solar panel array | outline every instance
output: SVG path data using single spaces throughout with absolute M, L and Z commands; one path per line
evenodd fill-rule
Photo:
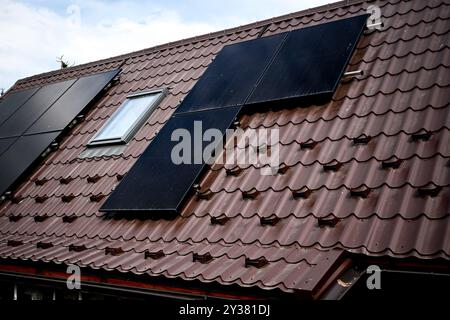
M 0 138 L 15 137 L 27 134 L 29 129 L 47 110 L 50 106 L 54 104 L 57 99 L 59 99 L 62 94 L 71 87 L 76 80 L 70 80 L 68 81 L 60 82 L 44 86 L 40 88 L 21 106 L 7 119 L 4 121 L 0 127 Z
M 190 137 L 195 137 L 194 121 L 203 121 L 203 130 L 214 127 L 219 128 L 223 135 L 243 108 L 256 109 L 258 105 L 266 103 L 284 103 L 312 98 L 317 99 L 331 98 L 365 27 L 367 14 L 350 18 L 235 44 L 224 47 L 177 109 L 175 113 L 123 180 L 110 196 L 100 210 L 105 211 L 144 211 L 177 213 L 205 167 L 204 161 L 200 164 L 174 164 L 170 156 L 174 146 L 171 135 L 177 128 L 187 128 Z
M 0 181 L 0 195 L 8 190 L 58 137 L 73 120 L 79 114 L 92 102 L 114 77 L 118 74 L 119 69 L 106 72 L 51 84 L 40 87 L 14 92 L 4 97 L 0 103 L 0 166 L 1 170 Z

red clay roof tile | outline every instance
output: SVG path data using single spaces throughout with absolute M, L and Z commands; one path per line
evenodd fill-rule
M 110 69 L 121 67 L 120 81 L 108 91 L 86 115 L 85 119 L 69 132 L 56 151 L 49 155 L 14 193 L 14 200 L 2 204 L 0 211 L 0 257 L 27 260 L 63 263 L 151 275 L 270 289 L 314 291 L 330 269 L 334 268 L 344 251 L 372 256 L 382 256 L 450 259 L 450 93 L 449 2 L 445 1 L 346 1 L 253 24 L 79 66 L 19 80 L 12 90 L 31 87 Z M 363 76 L 343 79 L 331 101 L 323 105 L 310 105 L 287 109 L 257 111 L 241 116 L 241 128 L 279 128 L 281 138 L 280 157 L 284 173 L 273 176 L 261 176 L 258 166 L 213 165 L 200 182 L 202 192 L 209 192 L 213 197 L 191 197 L 180 215 L 173 220 L 121 219 L 102 214 L 98 210 L 105 198 L 92 202 L 91 196 L 108 195 L 131 167 L 222 47 L 227 44 L 256 38 L 266 24 L 264 36 L 364 13 L 367 6 L 373 4 L 380 6 L 384 25 L 381 31 L 365 31 L 347 70 L 364 70 Z M 79 159 L 87 143 L 131 92 L 168 86 L 169 94 L 130 143 L 122 155 L 96 158 Z M 323 165 L 336 160 L 342 166 L 336 171 L 323 171 Z M 420 192 L 429 182 L 440 189 L 437 195 Z M 211 254 L 208 264 L 193 260 L 193 254 Z M 241 192 L 254 189 L 259 195 L 251 200 L 244 199 Z M 428 140 L 412 139 L 421 129 L 431 134 Z M 268 263 L 258 269 L 244 262 L 260 259 Z M 105 255 L 105 248 L 121 248 L 121 255 Z M 370 140 L 356 145 L 354 139 L 362 135 L 371 136 Z M 154 260 L 144 253 L 160 251 L 165 254 Z M 36 247 L 38 242 L 54 244 L 46 249 Z M 74 179 L 64 186 L 58 182 L 61 178 Z M 71 202 L 62 202 L 61 197 L 75 195 Z M 44 221 L 36 222 L 34 216 L 48 215 Z M 365 197 L 354 196 L 361 186 Z M 47 197 L 46 202 L 36 203 L 36 197 Z M 12 246 L 7 242 L 22 241 L 22 245 Z M 293 196 L 306 191 L 309 197 Z M 312 148 L 300 148 L 307 141 Z M 22 215 L 20 220 L 8 218 Z M 74 220 L 62 217 L 79 217 Z

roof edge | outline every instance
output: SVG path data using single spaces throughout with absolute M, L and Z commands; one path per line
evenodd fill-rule
M 45 72 L 19 79 L 15 83 L 8 91 L 12 91 L 15 86 L 21 83 L 31 81 L 38 78 L 48 77 L 58 74 L 75 71 L 92 66 L 96 66 L 104 64 L 116 62 L 127 59 L 156 52 L 170 49 L 188 44 L 215 38 L 264 26 L 268 24 L 277 23 L 290 19 L 302 17 L 325 11 L 332 10 L 370 1 L 364 0 L 343 0 L 341 1 L 335 2 L 311 8 L 306 9 L 283 15 L 258 21 L 251 23 L 205 34 L 174 41 L 127 53 L 81 64 L 63 69 L 58 69 Z

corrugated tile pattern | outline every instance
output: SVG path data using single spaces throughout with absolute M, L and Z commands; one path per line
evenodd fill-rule
M 447 1 L 393 1 L 343 2 L 197 38 L 22 80 L 15 85 L 15 90 L 122 66 L 120 80 L 67 136 L 56 151 L 15 191 L 12 199 L 2 205 L 0 216 L 0 257 L 71 263 L 97 268 L 222 283 L 271 289 L 313 291 L 345 251 L 375 256 L 382 256 L 450 259 L 450 51 L 449 47 L 450 5 Z M 343 80 L 331 101 L 324 105 L 313 105 L 251 113 L 241 116 L 240 128 L 277 128 L 281 135 L 280 157 L 283 169 L 276 176 L 261 176 L 259 165 L 235 166 L 214 164 L 200 182 L 201 191 L 211 194 L 209 200 L 193 196 L 187 203 L 181 215 L 173 220 L 156 220 L 113 217 L 98 212 L 99 207 L 130 168 L 215 56 L 225 44 L 256 38 L 267 24 L 264 36 L 360 14 L 372 3 L 380 7 L 384 26 L 382 30 L 365 32 L 350 63 L 349 70 L 363 69 L 365 75 Z M 83 159 L 78 158 L 90 139 L 121 104 L 129 93 L 159 87 L 170 87 L 170 93 L 129 144 L 122 155 Z M 252 190 L 253 198 L 243 196 Z

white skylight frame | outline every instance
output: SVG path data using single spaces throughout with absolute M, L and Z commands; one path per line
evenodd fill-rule
M 167 94 L 167 89 L 157 89 L 155 90 L 141 92 L 128 95 L 125 101 L 114 113 L 91 140 L 88 142 L 88 147 L 106 146 L 111 145 L 124 144 L 128 143 L 147 120 L 152 113 L 161 102 Z M 126 108 L 130 108 L 133 100 L 134 99 L 144 98 L 149 96 L 153 96 L 156 98 L 151 102 L 145 106 L 145 110 L 135 119 L 130 124 L 126 130 L 120 134 L 104 136 L 106 131 L 111 129 L 111 124 L 115 122 L 117 117 L 121 116 Z

